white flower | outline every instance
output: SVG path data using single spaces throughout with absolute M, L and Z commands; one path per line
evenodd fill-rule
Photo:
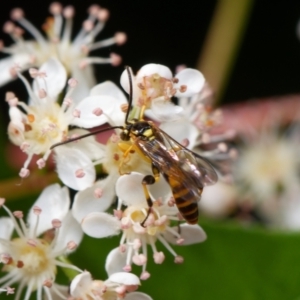
M 150 275 L 146 269 L 147 263 L 147 243 L 152 247 L 154 262 L 158 264 L 162 263 L 165 257 L 163 252 L 157 250 L 155 241 L 159 240 L 174 257 L 176 263 L 183 263 L 183 258 L 176 253 L 169 243 L 176 244 L 185 245 L 202 242 L 206 239 L 206 235 L 200 226 L 184 224 L 180 226 L 180 234 L 177 230 L 179 226 L 171 227 L 171 221 L 176 221 L 181 220 L 177 209 L 171 199 L 172 194 L 170 188 L 163 178 L 157 183 L 150 187 L 149 190 L 152 196 L 153 205 L 150 213 L 147 218 L 148 208 L 141 182 L 144 177 L 143 174 L 133 172 L 129 175 L 123 175 L 117 180 L 116 187 L 116 191 L 119 198 L 119 204 L 118 209 L 115 213 L 116 217 L 100 211 L 93 212 L 84 217 L 81 223 L 83 231 L 87 234 L 96 238 L 100 238 L 118 234 L 121 230 L 123 232 L 119 247 L 111 251 L 106 262 L 106 269 L 109 275 L 121 271 L 131 271 L 131 264 L 133 263 L 142 267 L 141 279 L 146 280 Z M 127 207 L 124 211 L 120 210 L 123 204 Z
M 164 118 L 175 118 L 182 113 L 181 108 L 172 104 L 170 101 L 173 96 L 178 97 L 190 97 L 200 92 L 204 84 L 204 77 L 200 72 L 194 69 L 185 69 L 180 72 L 173 78 L 172 73 L 168 67 L 158 64 L 146 64 L 138 72 L 136 76 L 131 75 L 133 84 L 133 92 L 134 106 L 144 109 L 152 109 L 152 113 L 160 120 Z M 130 88 L 129 79 L 126 69 L 121 76 L 120 82 L 125 91 L 129 94 Z M 137 111 L 136 118 L 143 117 L 139 115 L 141 111 Z
M 96 5 L 92 5 L 89 9 L 89 16 L 83 23 L 82 28 L 72 42 L 71 38 L 72 34 L 73 19 L 75 11 L 73 6 L 67 6 L 63 8 L 60 3 L 56 2 L 50 5 L 50 11 L 53 17 L 47 19 L 43 27 L 46 34 L 47 38 L 25 18 L 23 10 L 19 8 L 12 10 L 11 14 L 11 18 L 20 25 L 33 36 L 34 40 L 24 40 L 23 35 L 23 30 L 12 22 L 6 22 L 4 26 L 4 31 L 11 36 L 15 43 L 9 47 L 5 47 L 2 43 L 0 50 L 5 53 L 10 54 L 10 56 L 0 61 L 0 86 L 14 78 L 14 73 L 11 69 L 16 63 L 20 66 L 21 70 L 25 70 L 31 67 L 39 67 L 51 58 L 59 59 L 64 66 L 66 70 L 71 76 L 76 78 L 81 82 L 81 86 L 76 92 L 75 98 L 79 99 L 87 95 L 88 91 L 95 83 L 94 75 L 91 68 L 91 64 L 97 64 L 110 63 L 113 65 L 117 65 L 121 62 L 121 58 L 116 54 L 112 53 L 110 58 L 94 57 L 88 56 L 89 52 L 97 49 L 115 44 L 122 45 L 126 40 L 126 35 L 120 32 L 115 34 L 115 36 L 102 41 L 95 42 L 96 36 L 102 31 L 109 16 L 109 11 Z
M 88 132 L 76 130 L 68 131 L 70 125 L 90 128 L 101 125 L 107 122 L 113 123 L 118 122 L 121 114 L 121 101 L 127 101 L 108 95 L 101 95 L 102 90 L 105 94 L 107 89 L 112 90 L 113 83 L 107 82 L 97 85 L 91 90 L 90 95 L 78 101 L 74 101 L 71 94 L 78 84 L 75 79 L 69 79 L 68 84 L 71 89 L 65 94 L 61 107 L 58 103 L 58 96 L 66 84 L 66 73 L 60 62 L 53 58 L 48 61 L 38 70 L 30 68 L 30 74 L 34 79 L 32 89 L 21 73 L 17 74 L 23 81 L 29 93 L 30 101 L 28 105 L 18 100 L 13 93 L 7 93 L 7 100 L 10 106 L 9 112 L 11 120 L 8 127 L 9 139 L 29 156 L 20 173 L 21 178 L 29 175 L 28 166 L 34 154 L 43 156 L 37 163 L 41 169 L 51 152 L 51 146 L 67 139 L 69 135 L 78 135 Z M 57 170 L 60 178 L 67 185 L 77 190 L 85 189 L 94 183 L 96 175 L 92 161 L 100 158 L 102 154 L 100 145 L 96 142 L 94 136 L 85 140 L 55 148 L 57 160 Z
M 55 279 L 57 271 L 57 267 L 71 268 L 80 272 L 81 270 L 76 267 L 57 260 L 59 256 L 65 255 L 75 250 L 82 238 L 83 234 L 81 228 L 69 211 L 70 201 L 67 188 L 62 188 L 57 184 L 46 187 L 31 209 L 27 218 L 28 227 L 25 224 L 22 211 L 16 211 L 12 213 L 4 204 L 4 198 L 1 201 L 2 206 L 9 216 L 0 218 L 0 255 L 1 261 L 4 265 L 3 271 L 8 272 L 0 280 L 1 288 L 17 283 L 19 284 L 15 299 L 19 299 L 26 285 L 25 294 L 22 299 L 28 300 L 32 292 L 36 291 L 39 300 L 43 294 L 50 300 L 51 298 L 49 289 L 60 296 L 60 292 L 55 283 Z M 11 235 L 15 230 L 17 237 Z
M 98 280 L 93 280 L 89 272 L 85 271 L 74 278 L 71 283 L 70 288 L 70 294 L 73 300 L 79 300 L 83 299 L 100 300 L 114 300 L 121 299 L 132 300 L 136 299 L 143 300 L 151 300 L 151 297 L 145 294 L 134 291 L 139 287 L 140 283 L 139 279 L 133 274 L 122 272 L 116 273 L 111 275 L 108 279 L 104 281 Z

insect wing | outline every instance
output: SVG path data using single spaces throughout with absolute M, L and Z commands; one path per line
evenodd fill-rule
M 204 158 L 183 146 L 163 131 L 156 127 L 156 136 L 158 140 L 162 141 L 163 145 L 174 161 L 178 161 L 179 166 L 177 167 L 197 185 L 199 184 L 199 180 L 204 186 L 216 184 L 218 178 L 217 174 L 214 169 L 212 165 Z

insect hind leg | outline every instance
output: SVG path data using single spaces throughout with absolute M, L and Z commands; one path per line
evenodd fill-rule
M 152 169 L 153 175 L 147 175 L 143 178 L 142 183 L 143 188 L 145 196 L 148 206 L 148 211 L 146 216 L 144 220 L 142 221 L 141 226 L 145 227 L 144 226 L 144 225 L 150 214 L 152 210 L 151 208 L 152 208 L 153 203 L 150 196 L 149 191 L 147 186 L 153 184 L 159 180 L 159 171 L 152 163 Z

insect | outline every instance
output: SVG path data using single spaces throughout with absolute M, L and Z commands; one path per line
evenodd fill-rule
M 152 201 L 147 186 L 153 184 L 159 180 L 161 174 L 166 180 L 171 188 L 176 205 L 182 216 L 189 224 L 196 224 L 198 221 L 198 205 L 197 203 L 200 199 L 204 186 L 210 185 L 216 183 L 218 177 L 212 165 L 204 158 L 183 146 L 150 121 L 143 120 L 143 112 L 139 119 L 133 119 L 129 121 L 129 113 L 132 106 L 133 99 L 132 94 L 132 79 L 129 67 L 126 67 L 128 73 L 130 88 L 128 109 L 126 113 L 124 126 L 119 126 L 111 127 L 99 130 L 53 145 L 51 149 L 60 145 L 67 143 L 108 130 L 117 128 L 121 129 L 120 137 L 122 141 L 131 142 L 129 147 L 124 151 L 123 158 L 127 157 L 129 153 L 137 151 L 151 162 L 153 174 L 147 175 L 143 178 L 142 183 L 145 195 L 149 208 L 148 213 L 145 219 L 141 224 L 143 226 L 151 211 Z

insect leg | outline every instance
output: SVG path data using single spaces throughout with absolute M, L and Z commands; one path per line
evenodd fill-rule
M 158 181 L 159 179 L 160 174 L 159 171 L 156 166 L 152 163 L 152 169 L 153 175 L 147 175 L 143 178 L 142 183 L 143 188 L 146 200 L 149 208 L 147 214 L 145 218 L 141 224 L 143 227 L 151 212 L 151 208 L 153 204 L 148 190 L 147 185 L 151 185 Z

